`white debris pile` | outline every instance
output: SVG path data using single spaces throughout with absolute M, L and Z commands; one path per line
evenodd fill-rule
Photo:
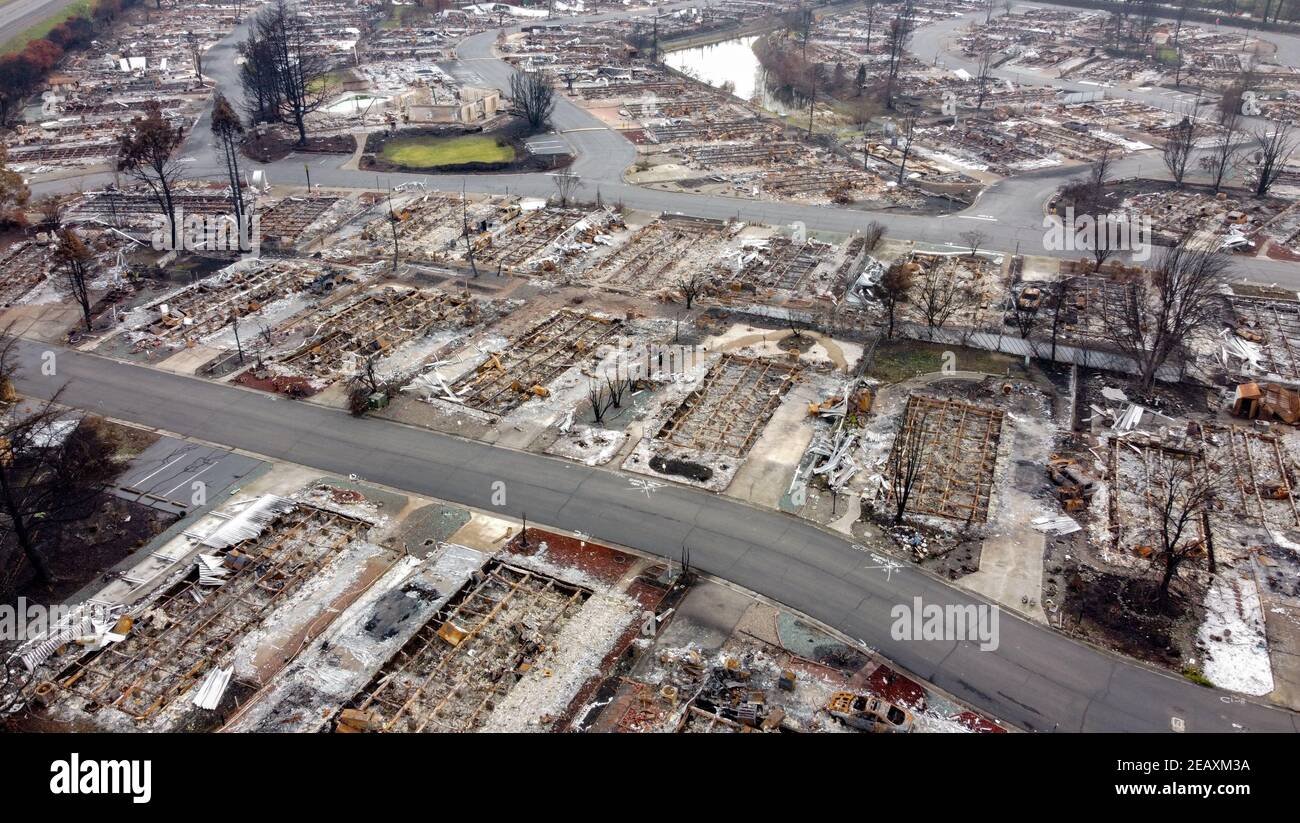
M 232 517 L 224 522 L 202 540 L 202 544 L 210 548 L 221 549 L 227 548 L 245 540 L 250 540 L 259 536 L 263 530 L 282 514 L 291 510 L 297 505 L 295 501 L 272 494 L 266 494 L 251 501 Z
M 1264 615 L 1256 582 L 1244 573 L 1227 570 L 1215 577 L 1205 596 L 1206 617 L 1198 631 L 1198 644 L 1205 649 L 1203 673 L 1215 686 L 1253 695 L 1265 695 L 1274 690 L 1274 684 L 1265 631 Z
M 1226 328 L 1221 334 L 1223 340 L 1220 350 L 1220 359 L 1225 368 L 1234 369 L 1247 374 L 1255 374 L 1264 371 L 1262 364 L 1263 354 L 1262 347 L 1256 343 L 1242 338 L 1235 334 L 1230 334 Z
M 579 461 L 589 466 L 603 465 L 613 459 L 627 439 L 628 433 L 590 426 L 578 425 L 563 431 L 559 438 L 547 449 L 547 453 Z
M 813 475 L 825 477 L 829 487 L 839 493 L 860 470 L 852 455 L 857 445 L 858 437 L 856 432 L 845 429 L 842 425 L 832 432 L 819 432 L 808 449 L 815 457 L 812 470 Z
M 497 705 L 482 731 L 493 732 L 544 732 L 560 717 L 587 681 L 600 675 L 602 663 L 618 639 L 640 612 L 640 604 L 620 592 L 602 592 L 592 596 L 567 623 L 525 675 Z

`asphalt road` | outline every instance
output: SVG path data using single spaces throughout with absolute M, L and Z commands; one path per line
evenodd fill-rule
M 986 602 L 913 567 L 889 561 L 795 517 L 675 484 L 640 486 L 636 477 L 438 434 L 377 419 L 355 419 L 343 412 L 27 341 L 18 342 L 20 393 L 46 398 L 66 383 L 61 401 L 81 409 L 303 465 L 491 511 L 494 482 L 505 483 L 506 503 L 498 512 L 603 539 L 676 560 L 688 546 L 691 565 L 798 609 L 868 644 L 902 666 L 999 719 L 1034 731 L 1168 731 L 1177 717 L 1189 732 L 1300 731 L 1300 716 L 1159 672 L 1072 640 L 1057 632 L 1002 613 L 998 649 L 982 652 L 976 643 L 951 641 L 895 641 L 891 636 L 891 609 L 897 604 L 980 604 Z M 55 351 L 55 376 L 42 376 L 41 353 Z
M 555 131 L 577 154 L 572 170 L 580 176 L 579 196 L 652 212 L 676 212 L 701 217 L 787 225 L 798 221 L 810 230 L 850 234 L 875 221 L 884 224 L 888 236 L 941 246 L 961 247 L 960 234 L 973 229 L 986 234 L 986 249 L 1074 258 L 1079 253 L 1047 248 L 1043 214 L 1044 201 L 1067 180 L 1084 175 L 1087 169 L 1048 169 L 1003 180 L 985 190 L 969 209 L 941 217 L 738 199 L 732 197 L 661 191 L 628 184 L 621 177 L 635 159 L 635 147 L 618 133 L 564 97 L 558 96 L 553 121 Z M 244 160 L 245 169 L 263 168 L 272 184 L 304 185 L 307 179 L 304 163 L 311 163 L 311 182 L 323 187 L 364 189 L 418 181 L 435 190 L 550 197 L 556 193 L 554 179 L 546 174 L 429 175 L 425 174 L 382 174 L 341 168 L 344 157 L 293 156 L 265 166 Z M 513 67 L 492 56 L 496 30 L 470 37 L 458 44 L 456 74 L 479 77 L 486 84 L 507 89 Z M 225 170 L 217 160 L 207 110 L 196 122 L 181 150 L 186 177 L 225 180 Z M 246 37 L 246 26 L 241 26 L 206 54 L 205 71 L 234 102 L 240 97 L 236 66 L 237 44 Z M 1300 288 L 1300 269 L 1294 263 L 1236 256 L 1231 277 Z M 926 26 L 917 33 L 912 49 L 928 61 L 940 57 L 958 65 L 960 58 L 947 52 L 948 38 L 968 17 Z M 1120 159 L 1114 166 L 1114 176 L 1165 174 L 1157 152 Z M 34 185 L 34 194 L 76 190 L 112 181 L 109 175 L 90 176 Z M 1280 52 L 1288 55 L 1300 49 L 1300 38 L 1269 35 L 1280 41 Z M 561 23 L 571 26 L 584 20 L 626 16 L 638 12 L 618 12 L 586 18 L 564 18 Z M 1076 84 L 1048 79 L 1043 81 L 1067 88 Z M 1147 102 L 1159 103 L 1165 99 L 1154 94 Z
M 14 0 L 0 7 L 0 45 L 19 35 L 24 31 L 72 4 L 73 0 Z

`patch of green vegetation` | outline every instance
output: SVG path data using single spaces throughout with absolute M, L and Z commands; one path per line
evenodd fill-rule
M 1208 688 L 1213 688 L 1213 683 L 1205 676 L 1200 668 L 1193 666 L 1186 666 L 1181 672 L 1184 677 L 1195 684 Z
M 977 349 L 907 340 L 895 340 L 879 344 L 868 374 L 888 384 L 900 382 L 921 375 L 940 371 L 943 366 L 945 352 L 953 352 L 956 370 L 980 372 L 998 375 L 1006 374 L 1007 368 L 1020 362 L 1009 355 Z
M 22 50 L 31 41 L 45 37 L 52 30 L 68 19 L 75 16 L 82 16 L 89 17 L 94 0 L 77 0 L 44 20 L 30 27 L 4 43 L 0 48 L 0 56 L 15 53 Z
M 1166 47 L 1158 50 L 1156 54 L 1157 61 L 1163 64 L 1170 65 L 1176 65 L 1178 62 L 1178 50 Z
M 432 15 L 431 10 L 419 6 L 388 4 L 385 19 L 379 23 L 378 28 L 385 30 L 395 29 L 404 26 L 414 25 L 418 23 L 429 19 Z
M 417 137 L 392 139 L 385 143 L 380 156 L 390 163 L 411 168 L 426 169 L 470 163 L 507 163 L 515 160 L 515 152 L 512 146 L 498 142 L 495 137 L 480 135 L 469 135 L 458 137 Z
M 338 91 L 342 86 L 351 76 L 349 72 L 343 71 L 332 71 L 322 76 L 315 78 L 308 83 L 308 92 L 313 95 L 318 94 L 324 91 Z

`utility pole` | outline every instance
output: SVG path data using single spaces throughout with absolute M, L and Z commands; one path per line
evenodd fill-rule
M 242 350 L 242 346 L 239 333 L 239 314 L 237 310 L 233 316 L 233 321 L 234 333 L 240 365 L 244 365 L 244 354 Z
M 390 225 L 392 234 L 394 250 L 393 255 L 393 269 L 395 273 L 399 263 L 399 255 L 398 234 L 396 226 L 398 221 L 391 199 L 391 186 L 388 190 L 388 203 L 390 211 Z
M 304 168 L 306 175 L 307 192 L 309 196 L 312 189 L 310 179 L 310 174 L 309 165 L 306 163 L 304 163 Z

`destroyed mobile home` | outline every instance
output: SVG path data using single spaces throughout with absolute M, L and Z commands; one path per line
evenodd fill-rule
M 506 523 L 427 501 L 416 501 L 407 515 L 390 493 L 325 478 L 284 497 L 270 491 L 241 494 L 175 537 L 171 565 L 138 573 L 87 601 L 45 636 L 19 647 L 11 662 L 26 674 L 20 698 L 33 717 L 104 730 L 414 732 L 610 730 L 629 731 L 909 731 L 998 730 L 997 725 L 866 654 L 848 651 L 833 668 L 782 648 L 780 633 L 760 643 L 737 631 L 723 647 L 695 621 L 693 601 L 718 596 L 692 572 L 576 538 L 529 528 L 490 550 L 475 536 Z M 657 726 L 627 720 L 619 697 L 598 699 L 598 695 L 645 688 L 618 673 L 656 665 L 666 655 L 682 656 L 684 676 L 707 676 L 712 685 L 693 694 L 663 686 L 655 691 Z M 746 594 L 729 593 L 750 611 L 803 632 L 824 631 Z M 856 667 L 873 670 L 872 678 L 845 697 L 838 691 Z M 711 671 L 703 663 L 713 654 L 719 661 Z
M 228 404 L 227 447 L 247 461 L 218 493 L 204 485 L 225 457 L 149 456 L 96 491 L 161 512 L 145 526 L 110 506 L 76 521 L 94 573 L 65 621 L 4 651 L 0 717 L 20 729 L 381 733 L 498 731 L 819 732 L 1003 731 L 1040 723 L 935 666 L 912 674 L 884 626 L 869 642 L 823 620 L 841 601 L 813 596 L 829 567 L 859 605 L 920 578 L 976 607 L 1015 612 L 1017 629 L 1100 645 L 1186 679 L 1300 710 L 1300 581 L 1300 279 L 1300 147 L 1292 127 L 1300 85 L 1285 32 L 1063 7 L 1001 8 L 968 0 L 806 6 L 782 0 L 728 0 L 708 6 L 637 8 L 607 0 L 540 7 L 327 1 L 294 14 L 276 0 L 245 26 L 227 5 L 126 9 L 62 52 L 3 134 L 0 321 L 18 342 L 139 376 L 142 397 L 175 384 Z M 4 423 L 20 426 L 48 376 L 3 372 Z M 299 52 L 288 69 L 266 56 L 277 26 L 293 26 Z M 15 534 L 0 545 L 30 579 L 41 555 Z M 497 458 L 532 474 L 527 489 L 496 487 Z M 95 414 L 131 416 L 130 401 L 102 391 Z M 655 555 L 639 529 L 674 510 Z M 736 582 L 806 598 L 788 605 L 720 578 L 734 568 Z M 270 421 L 289 433 L 279 445 L 241 431 Z M 755 537 L 742 528 L 755 511 L 785 524 Z M 162 405 L 139 418 L 159 430 L 176 423 Z M 742 535 L 772 551 L 723 556 Z M 332 472 L 257 457 L 258 446 Z M 311 74 L 286 100 L 283 71 Z M 835 547 L 795 546 L 794 528 Z

